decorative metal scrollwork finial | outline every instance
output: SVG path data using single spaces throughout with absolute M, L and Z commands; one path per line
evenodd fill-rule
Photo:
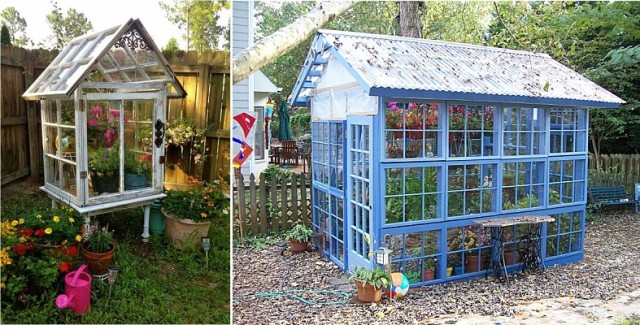
M 133 28 L 124 33 L 120 39 L 120 40 L 115 43 L 116 48 L 123 47 L 121 48 L 128 47 L 134 51 L 138 48 L 142 50 L 151 51 L 150 46 L 146 43 L 144 38 L 141 35 L 137 29 Z

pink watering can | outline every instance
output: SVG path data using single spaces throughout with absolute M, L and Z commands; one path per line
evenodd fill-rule
M 59 295 L 56 299 L 56 305 L 59 309 L 70 308 L 76 313 L 84 313 L 89 310 L 90 304 L 91 283 L 92 279 L 89 273 L 86 271 L 87 265 L 83 264 L 75 271 L 69 272 L 65 277 L 65 294 Z

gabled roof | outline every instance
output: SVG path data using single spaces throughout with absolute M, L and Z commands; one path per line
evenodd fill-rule
M 259 70 L 254 73 L 254 92 L 271 93 L 279 92 L 282 88 L 277 87 L 265 74 Z
M 142 83 L 150 81 L 171 83 L 175 92 L 170 97 L 186 97 L 186 92 L 169 66 L 166 60 L 142 24 L 138 19 L 130 19 L 124 24 L 99 32 L 84 35 L 71 40 L 22 96 L 28 100 L 35 100 L 45 97 L 68 97 L 74 92 L 81 82 L 91 74 L 91 79 L 95 81 L 123 83 Z
M 305 63 L 291 94 L 290 105 L 307 105 L 320 79 L 330 56 L 334 56 L 371 96 L 500 102 L 534 104 L 618 108 L 623 100 L 545 54 L 449 42 L 327 30 L 319 30 L 313 42 Z

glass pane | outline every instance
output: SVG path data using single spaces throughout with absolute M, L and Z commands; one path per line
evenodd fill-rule
M 47 168 L 47 174 L 46 183 L 52 185 L 73 196 L 77 196 L 76 177 L 75 165 L 70 164 L 56 159 L 55 158 L 45 157 L 45 168 Z
M 73 126 L 75 126 L 75 110 L 74 101 L 72 100 L 64 100 L 66 101 L 62 101 L 58 102 L 60 107 L 60 115 L 61 113 L 59 124 Z
M 124 101 L 124 120 L 125 126 L 124 135 L 125 157 L 124 164 L 125 190 L 134 190 L 148 188 L 153 185 L 152 176 L 153 122 L 154 104 L 154 100 L 136 100 L 134 101 Z M 194 156 L 193 160 L 195 164 L 202 163 L 203 156 Z M 201 143 L 197 143 L 193 146 L 201 146 Z
M 60 148 L 60 139 L 58 135 L 58 127 L 45 126 L 44 149 L 44 153 L 47 154 L 57 155 L 58 148 Z
M 89 177 L 89 190 L 90 196 L 120 192 L 120 146 L 121 142 L 119 138 L 120 130 L 120 101 L 87 101 L 87 129 L 89 156 L 88 154 Z

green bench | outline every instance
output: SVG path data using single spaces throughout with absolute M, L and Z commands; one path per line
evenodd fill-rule
M 623 186 L 612 186 L 610 187 L 592 187 L 588 189 L 588 200 L 590 204 L 596 203 L 602 203 L 602 206 L 620 206 L 629 205 L 634 206 L 638 203 L 636 198 L 626 193 Z

